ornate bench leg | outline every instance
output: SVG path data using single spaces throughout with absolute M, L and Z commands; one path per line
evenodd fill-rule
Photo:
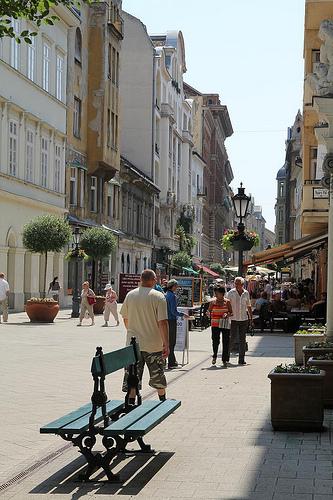
M 144 442 L 142 437 L 138 437 L 140 438 L 137 438 L 137 441 L 142 451 L 142 452 L 149 453 L 154 453 L 154 450 L 150 447 L 152 446 L 145 443 Z

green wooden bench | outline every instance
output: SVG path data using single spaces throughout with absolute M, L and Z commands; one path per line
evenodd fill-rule
M 102 347 L 98 347 L 92 361 L 91 371 L 94 382 L 94 390 L 91 398 L 91 402 L 40 428 L 40 434 L 55 434 L 77 446 L 86 459 L 88 464 L 86 472 L 80 479 L 87 482 L 93 473 L 100 468 L 104 470 L 109 481 L 114 482 L 120 480 L 119 476 L 111 472 L 111 464 L 115 457 L 128 451 L 126 447 L 129 442 L 137 441 L 141 452 L 155 452 L 142 440 L 144 436 L 172 413 L 181 405 L 180 401 L 169 399 L 164 401 L 154 400 L 142 401 L 139 389 L 139 382 L 137 374 L 137 365 L 140 354 L 138 346 L 133 336 L 130 346 L 103 355 Z M 128 369 L 128 389 L 124 400 L 109 400 L 105 390 L 105 376 L 124 368 Z M 97 435 L 101 435 L 105 452 L 93 452 Z M 136 392 L 135 405 L 129 404 L 129 393 L 134 388 Z

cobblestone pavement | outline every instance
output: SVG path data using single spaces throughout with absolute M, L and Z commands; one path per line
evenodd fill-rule
M 106 352 L 124 345 L 124 326 L 101 328 L 102 318 L 97 316 L 96 326 L 77 328 L 75 320 L 69 318 L 69 311 L 62 311 L 53 325 L 30 325 L 24 313 L 11 315 L 9 324 L 0 326 L 0 347 L 2 355 L 0 367 L 1 392 L 0 461 L 0 486 L 15 478 L 11 486 L 0 489 L 0 498 L 53 500 L 114 496 L 125 498 L 184 499 L 188 498 L 244 500 L 311 500 L 328 500 L 333 498 L 333 455 L 331 433 L 332 412 L 326 412 L 328 431 L 321 433 L 273 433 L 270 424 L 270 385 L 266 375 L 274 365 L 292 358 L 292 336 L 281 334 L 257 335 L 249 339 L 248 365 L 238 367 L 236 358 L 232 358 L 233 366 L 227 369 L 210 365 L 210 330 L 190 332 L 190 364 L 168 373 L 168 396 L 182 400 L 182 406 L 148 435 L 146 440 L 156 449 L 155 455 L 131 456 L 116 464 L 114 471 L 120 471 L 122 483 L 115 485 L 106 484 L 103 474 L 95 476 L 101 481 L 82 484 L 76 480 L 85 462 L 71 445 L 52 435 L 39 435 L 39 427 L 88 401 L 93 390 L 89 367 L 96 345 L 102 345 Z M 110 375 L 111 383 L 107 388 L 108 396 L 113 399 L 121 397 L 121 372 Z M 143 396 L 149 396 L 153 393 L 145 381 Z

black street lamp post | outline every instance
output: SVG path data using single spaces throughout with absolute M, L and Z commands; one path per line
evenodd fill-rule
M 248 208 L 251 198 L 245 194 L 245 189 L 242 183 L 240 183 L 240 187 L 238 189 L 238 193 L 232 197 L 232 200 L 236 216 L 239 220 L 239 223 L 237 227 L 239 233 L 238 242 L 238 275 L 243 277 L 243 256 L 244 248 L 241 243 L 247 240 L 244 233 L 245 227 L 243 220 L 248 214 Z
M 74 266 L 75 264 L 74 271 L 74 286 L 72 300 L 72 309 L 71 318 L 79 318 L 80 302 L 80 293 L 78 280 L 79 278 L 79 263 L 81 260 L 79 253 L 80 247 L 79 249 L 80 237 L 81 237 L 80 228 L 76 226 L 73 232 L 73 237 L 74 247 L 72 253 L 75 259 Z

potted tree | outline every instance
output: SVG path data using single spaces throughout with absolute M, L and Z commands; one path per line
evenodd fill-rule
M 80 244 L 81 249 L 87 254 L 92 261 L 92 273 L 91 286 L 96 292 L 96 302 L 94 305 L 94 314 L 102 314 L 105 303 L 105 296 L 101 294 L 102 290 L 101 275 L 101 262 L 103 258 L 109 257 L 116 246 L 116 239 L 110 231 L 104 228 L 98 227 L 86 229 L 81 237 Z
M 171 263 L 171 267 L 173 271 L 178 270 L 182 270 L 183 267 L 190 267 L 191 265 L 191 258 L 187 252 L 185 251 L 180 251 L 178 252 L 172 256 Z
M 325 340 L 325 333 L 322 331 L 300 329 L 293 335 L 294 343 L 294 348 L 295 362 L 298 366 L 303 364 L 303 347 L 307 345 L 310 342 L 320 342 Z
M 326 354 L 318 355 L 315 357 L 311 357 L 308 362 L 308 366 L 313 366 L 325 372 L 323 391 L 324 405 L 325 408 L 333 408 L 333 352 Z
M 63 218 L 53 215 L 43 215 L 35 218 L 24 226 L 23 231 L 23 244 L 26 249 L 32 252 L 44 255 L 45 261 L 43 279 L 42 298 L 32 298 L 27 301 L 25 308 L 26 312 L 29 317 L 31 322 L 44 322 L 49 323 L 53 321 L 59 310 L 59 304 L 52 299 L 45 297 L 46 291 L 47 263 L 48 252 L 60 252 L 69 241 L 71 237 L 71 229 L 69 224 Z
M 273 369 L 268 376 L 271 381 L 271 419 L 273 430 L 290 431 L 318 431 L 322 430 L 324 414 L 323 409 L 323 384 L 326 373 L 314 366 L 301 367 L 294 364 L 286 365 L 281 364 Z

